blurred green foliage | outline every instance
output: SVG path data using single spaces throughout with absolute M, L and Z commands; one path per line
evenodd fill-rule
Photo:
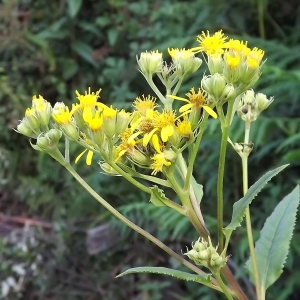
M 297 0 L 247 0 L 197 0 L 193 1 L 93 0 L 62 0 L 44 1 L 22 0 L 3 0 L 0 5 L 0 184 L 0 231 L 5 224 L 3 216 L 21 216 L 49 221 L 52 227 L 44 230 L 32 229 L 22 240 L 23 249 L 11 236 L 22 223 L 10 222 L 12 228 L 10 238 L 0 242 L 0 280 L 2 284 L 12 277 L 18 282 L 22 276 L 14 270 L 21 264 L 25 271 L 20 290 L 11 289 L 5 299 L 164 299 L 221 299 L 220 295 L 192 283 L 187 284 L 153 275 L 128 276 L 117 280 L 113 277 L 130 266 L 151 265 L 180 267 L 163 253 L 114 219 L 76 184 L 63 169 L 42 153 L 34 152 L 26 139 L 13 131 L 34 94 L 40 94 L 53 104 L 58 101 L 68 102 L 75 99 L 75 89 L 84 92 L 89 86 L 93 91 L 102 88 L 101 101 L 130 110 L 131 101 L 138 95 L 152 93 L 137 70 L 136 57 L 141 51 L 158 49 L 166 54 L 168 47 L 191 47 L 196 45 L 194 37 L 203 30 L 215 31 L 222 28 L 227 35 L 247 40 L 250 47 L 256 46 L 266 50 L 267 60 L 256 90 L 275 97 L 275 101 L 253 126 L 251 139 L 256 145 L 250 160 L 250 184 L 266 171 L 284 163 L 291 163 L 290 167 L 269 184 L 251 206 L 253 226 L 257 237 L 266 217 L 270 214 L 278 202 L 299 182 L 300 140 L 299 130 L 300 94 L 299 86 L 300 78 L 300 6 Z M 102 174 L 95 161 L 94 166 L 88 167 L 81 161 L 76 168 L 93 188 L 129 218 L 163 240 L 179 252 L 197 238 L 186 220 L 173 211 L 152 206 L 146 196 L 118 177 L 108 177 Z M 195 176 L 204 186 L 205 195 L 201 205 L 211 232 L 216 229 L 215 194 L 218 154 L 215 150 L 220 136 L 217 122 L 210 122 L 197 161 Z M 279 300 L 298 299 L 300 266 L 297 262 L 300 252 L 300 222 L 298 222 L 284 273 L 276 285 L 269 290 L 269 297 Z M 118 235 L 117 245 L 95 256 L 88 255 L 85 243 L 85 229 L 103 222 L 109 222 Z M 241 195 L 240 159 L 229 149 L 227 164 L 225 222 L 230 220 L 231 206 Z M 234 235 L 231 266 L 248 291 L 244 265 L 248 255 L 246 235 L 241 227 Z M 181 96 L 193 86 L 199 86 L 201 73 L 189 78 L 182 87 Z M 231 139 L 236 142 L 241 141 L 242 130 L 236 121 L 231 131 Z M 74 159 L 81 150 L 73 146 L 71 153 Z M 31 250 L 23 253 L 24 247 Z M 30 267 L 35 262 L 35 270 Z

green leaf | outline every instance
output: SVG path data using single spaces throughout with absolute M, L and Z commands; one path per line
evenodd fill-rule
M 197 200 L 197 201 L 199 205 L 203 197 L 203 185 L 197 183 L 197 182 L 193 176 L 191 178 L 191 184 Z
M 164 201 L 169 201 L 169 200 L 165 195 L 163 190 L 158 188 L 158 186 L 154 185 L 156 186 L 151 187 L 151 193 L 150 202 L 151 202 L 156 206 L 160 207 L 161 206 L 165 206 Z
M 299 186 L 295 186 L 297 187 L 281 201 L 270 216 L 266 221 L 263 228 L 260 233 L 260 237 L 255 246 L 255 252 L 257 261 L 258 271 L 262 292 L 264 294 L 266 289 L 274 283 L 280 277 L 289 250 L 289 246 L 293 231 L 296 219 L 297 209 L 299 202 L 300 195 L 299 190 Z M 253 279 L 252 261 L 250 257 L 246 265 Z
M 79 55 L 88 62 L 94 66 L 97 66 L 97 64 L 94 60 L 92 55 L 93 49 L 87 44 L 80 41 L 75 41 L 75 42 L 71 44 L 71 48 Z
M 68 80 L 74 76 L 77 72 L 79 68 L 79 67 L 75 60 L 67 58 L 60 62 L 62 67 L 62 77 L 64 80 Z
M 204 284 L 208 284 L 211 283 L 211 274 L 200 275 L 196 275 L 185 272 L 167 268 L 161 267 L 136 267 L 138 268 L 133 268 L 129 269 L 122 273 L 116 276 L 116 278 L 121 277 L 128 274 L 139 273 L 143 273 L 141 272 L 148 273 L 153 273 L 167 275 L 175 277 L 182 280 L 188 281 L 192 281 Z
M 223 231 L 226 237 L 230 236 L 230 235 L 234 229 L 235 230 L 241 223 L 245 214 L 246 209 L 248 206 L 257 195 L 260 191 L 267 183 L 271 178 L 275 176 L 281 171 L 288 166 L 287 164 L 268 172 L 265 174 L 249 188 L 247 192 L 244 197 L 237 201 L 233 206 L 233 211 L 232 218 L 230 223 L 227 227 L 223 229 Z
M 108 39 L 108 41 L 110 46 L 114 46 L 115 45 L 118 38 L 119 33 L 117 29 L 116 28 L 112 28 L 108 30 L 108 35 L 107 33 Z
M 69 16 L 72 18 L 74 18 L 77 14 L 79 10 L 82 5 L 82 0 L 69 0 L 67 1 L 69 10 L 68 13 L 69 11 Z

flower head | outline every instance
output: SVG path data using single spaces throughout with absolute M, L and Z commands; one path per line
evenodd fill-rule
M 194 52 L 190 49 L 185 49 L 171 48 L 173 49 L 168 48 L 169 53 L 172 58 L 174 65 L 177 71 L 177 75 L 188 74 L 194 73 L 194 72 L 198 70 L 202 63 L 202 61 L 200 58 L 196 57 L 195 56 Z
M 62 102 L 57 102 L 54 106 L 52 113 L 52 117 L 56 123 L 60 124 L 64 124 L 71 123 L 72 116 L 73 112 L 72 110 L 70 111 L 68 107 Z
M 101 89 L 99 89 L 96 93 L 94 92 L 91 93 L 90 89 L 89 87 L 88 92 L 86 90 L 84 95 L 82 95 L 76 90 L 77 99 L 78 99 L 80 103 L 79 104 L 80 107 L 93 106 L 97 106 L 98 104 L 97 100 L 101 97 L 99 95 L 101 91 Z
M 247 46 L 247 41 L 245 42 L 238 40 L 231 39 L 225 44 L 229 51 L 236 52 L 234 53 L 239 53 L 245 56 L 247 56 L 250 51 L 250 50 Z
M 176 130 L 180 136 L 182 136 L 186 138 L 189 138 L 192 132 L 192 125 L 190 121 L 186 118 L 182 119 L 184 120 L 178 120 L 176 124 Z
M 146 116 L 146 112 L 148 109 L 153 110 L 159 106 L 156 102 L 156 98 L 149 95 L 146 98 L 143 94 L 141 97 L 136 97 L 136 99 L 134 101 L 132 106 L 143 116 Z
M 139 59 L 137 59 L 138 64 L 140 68 L 141 73 L 147 76 L 151 76 L 155 73 L 159 73 L 162 71 L 163 61 L 162 57 L 162 53 L 157 50 L 155 51 L 147 52 L 142 52 Z
M 198 110 L 202 108 L 210 115 L 214 118 L 217 118 L 217 115 L 209 106 L 205 105 L 206 101 L 206 96 L 204 91 L 200 89 L 196 93 L 194 88 L 193 88 L 185 95 L 189 98 L 187 99 L 178 96 L 168 95 L 168 97 L 170 97 L 174 99 L 186 102 L 188 103 L 184 105 L 179 109 L 180 114 L 181 113 L 187 113 L 191 112 L 192 109 Z
M 219 30 L 211 36 L 208 30 L 206 34 L 203 30 L 201 34 L 197 36 L 197 41 L 199 42 L 200 46 L 198 47 L 192 48 L 192 50 L 198 52 L 203 51 L 207 53 L 207 55 L 220 55 L 224 53 L 224 50 L 223 50 L 226 46 L 225 42 L 227 38 L 222 31 L 223 30 Z
M 153 161 L 151 165 L 150 164 L 150 169 L 154 169 L 153 170 L 151 174 L 151 175 L 155 175 L 159 172 L 162 172 L 164 166 L 168 166 L 167 167 L 171 165 L 171 162 L 167 160 L 165 154 L 163 153 L 157 153 L 159 154 L 155 154 L 151 159 Z

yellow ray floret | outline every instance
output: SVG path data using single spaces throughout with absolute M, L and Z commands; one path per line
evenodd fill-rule
M 179 112 L 185 114 L 190 113 L 192 109 L 197 109 L 203 108 L 208 114 L 214 118 L 217 118 L 217 115 L 209 106 L 205 105 L 206 101 L 206 98 L 204 92 L 202 92 L 200 88 L 196 93 L 193 87 L 186 95 L 188 99 L 172 95 L 167 95 L 167 97 L 174 98 L 172 99 L 183 101 L 188 103 L 184 105 L 179 109 Z
M 78 155 L 75 161 L 76 164 L 84 154 L 88 151 L 86 158 L 86 163 L 87 165 L 91 165 L 92 162 L 93 152 L 94 151 L 86 149 Z

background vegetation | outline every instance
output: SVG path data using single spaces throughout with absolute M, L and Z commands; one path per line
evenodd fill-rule
M 290 167 L 270 183 L 252 205 L 252 217 L 256 238 L 265 219 L 273 210 L 277 202 L 299 182 L 300 144 L 300 89 L 300 6 L 298 0 L 229 0 L 162 1 L 124 0 L 55 0 L 51 1 L 17 0 L 2 0 L 0 6 L 0 234 L 0 294 L 3 299 L 53 299 L 57 300 L 102 299 L 134 300 L 185 299 L 219 299 L 219 295 L 193 283 L 188 284 L 155 275 L 133 275 L 115 279 L 116 274 L 129 267 L 148 265 L 180 267 L 157 248 L 119 223 L 78 186 L 70 176 L 50 158 L 33 150 L 26 139 L 13 131 L 34 94 L 41 94 L 53 104 L 58 101 L 70 102 L 74 100 L 76 89 L 83 93 L 89 86 L 93 90 L 103 89 L 101 93 L 103 102 L 130 109 L 130 103 L 136 96 L 151 92 L 137 70 L 136 55 L 142 51 L 158 49 L 166 54 L 167 47 L 195 47 L 195 36 L 203 30 L 217 31 L 221 28 L 230 36 L 248 40 L 250 47 L 257 46 L 265 50 L 268 59 L 263 69 L 263 75 L 255 89 L 275 97 L 275 101 L 256 123 L 251 138 L 255 143 L 255 150 L 251 157 L 250 180 L 251 184 L 266 171 L 284 163 L 291 163 Z M 120 178 L 102 175 L 96 162 L 89 168 L 82 162 L 77 165 L 81 175 L 105 198 L 127 216 L 179 252 L 197 238 L 189 224 L 174 212 L 153 207 L 146 196 Z M 215 199 L 215 191 L 218 154 L 215 150 L 220 136 L 216 124 L 211 122 L 206 133 L 206 138 L 198 157 L 195 176 L 205 186 L 205 198 L 201 204 L 212 232 L 216 226 L 215 203 L 208 200 Z M 300 253 L 300 217 L 297 224 L 285 270 L 280 280 L 270 290 L 267 297 L 279 300 L 299 299 Z M 229 221 L 232 205 L 241 195 L 240 161 L 235 153 L 229 149 L 227 163 L 225 220 Z M 241 227 L 234 236 L 231 266 L 251 296 L 252 291 L 245 277 L 244 264 L 248 256 L 246 236 Z M 191 87 L 199 85 L 201 74 L 197 73 L 182 86 L 181 96 Z M 236 122 L 231 132 L 232 140 L 239 141 L 243 132 Z M 72 153 L 75 158 L 80 150 L 73 145 Z

